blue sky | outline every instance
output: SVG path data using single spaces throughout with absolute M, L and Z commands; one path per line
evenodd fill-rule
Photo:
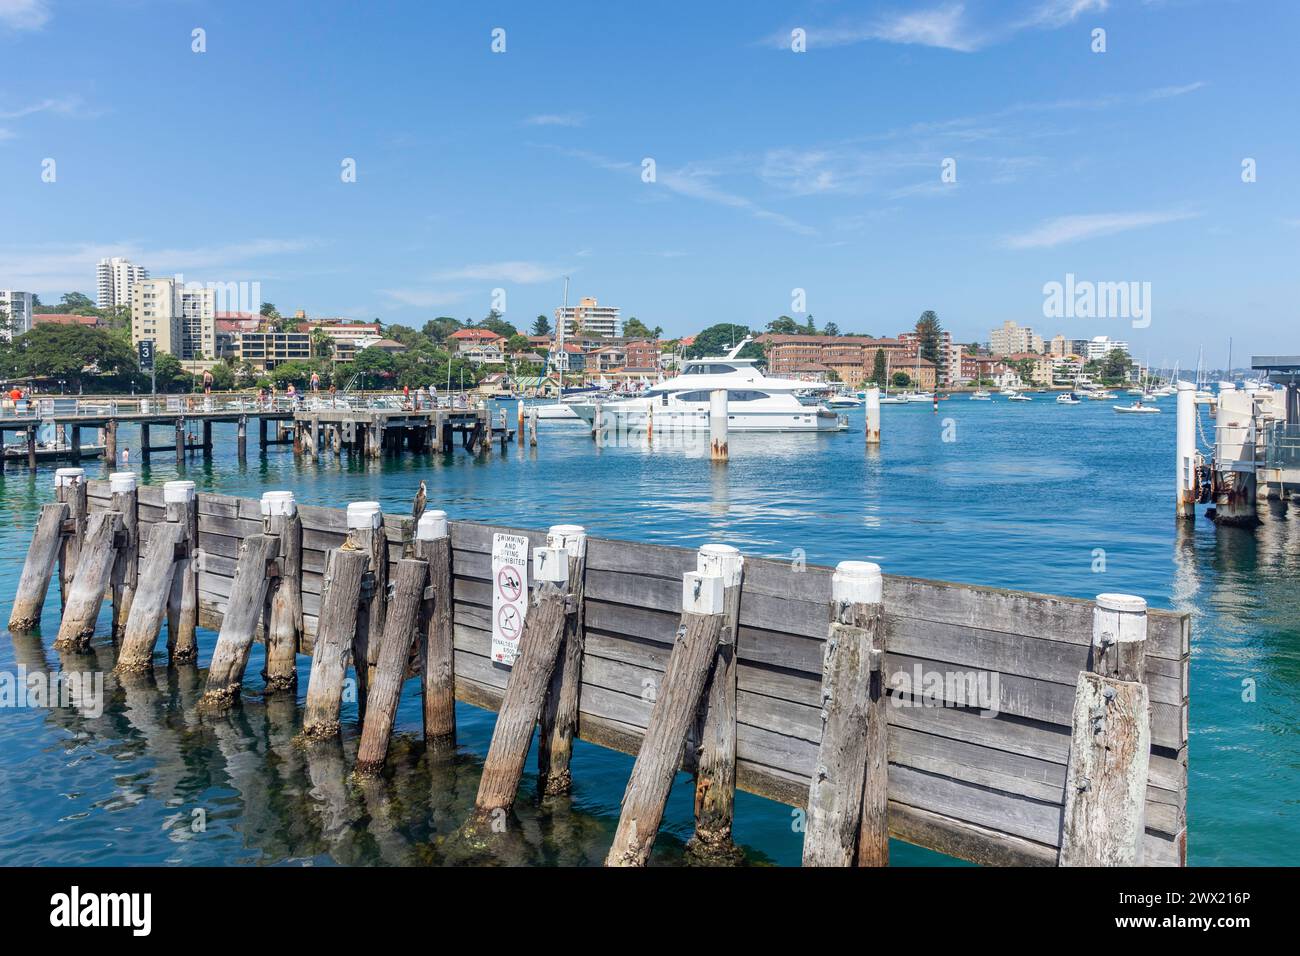
M 1300 3 L 1241 0 L 930 0 L 920 3 L 474 4 L 141 0 L 0 0 L 0 178 L 6 227 L 0 235 L 0 286 L 35 290 L 49 301 L 71 288 L 93 294 L 95 261 L 124 253 L 159 274 L 212 282 L 257 281 L 279 309 L 413 324 L 441 314 L 481 319 L 496 288 L 506 289 L 507 318 L 522 326 L 559 304 L 564 273 L 572 277 L 571 298 L 590 294 L 674 335 L 726 320 L 758 326 L 791 309 L 792 289 L 801 288 L 819 325 L 893 335 L 931 307 L 960 340 L 986 339 L 989 327 L 1011 318 L 1046 334 L 1127 338 L 1140 359 L 1223 362 L 1232 335 L 1235 353 L 1300 351 L 1297 32 Z M 1151 282 L 1151 326 L 1133 329 L 1127 319 L 1045 319 L 1043 285 L 1070 274 L 1096 282 Z M 341 182 L 343 159 L 356 159 L 357 182 Z M 43 159 L 56 160 L 57 182 L 41 182 Z M 1257 182 L 1242 183 L 1243 159 L 1256 160 Z M 206 30 L 206 53 L 191 52 L 194 28 Z M 790 50 L 793 29 L 806 30 L 806 52 Z M 956 160 L 956 183 L 941 182 L 944 159 Z M 491 51 L 493 28 L 505 29 L 505 53 Z M 1106 52 L 1092 53 L 1094 28 L 1106 30 Z M 643 159 L 655 160 L 655 182 L 642 182 Z

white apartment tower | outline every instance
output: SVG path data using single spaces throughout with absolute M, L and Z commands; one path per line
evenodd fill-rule
M 0 338 L 7 340 L 31 330 L 33 323 L 33 294 L 28 292 L 0 289 L 0 313 L 4 313 L 8 320 L 0 330 Z
M 619 307 L 599 306 L 595 297 L 583 297 L 577 306 L 556 309 L 554 314 L 558 328 L 562 327 L 566 339 L 575 336 L 575 330 L 586 336 L 599 337 L 617 337 L 620 333 Z
M 97 268 L 97 306 L 102 309 L 132 305 L 131 293 L 134 283 L 139 280 L 148 278 L 148 270 L 141 266 L 136 266 L 126 259 L 121 257 L 100 259 Z
M 132 288 L 131 309 L 131 326 L 133 344 L 149 338 L 155 342 L 155 351 L 169 353 L 184 362 L 216 358 L 215 316 L 215 290 L 192 284 L 182 284 L 171 278 L 144 279 L 135 280 Z

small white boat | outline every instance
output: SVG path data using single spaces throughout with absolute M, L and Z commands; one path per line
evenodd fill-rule
M 825 402 L 828 407 L 835 408 L 850 408 L 862 406 L 864 401 L 851 394 L 845 393 L 838 393 L 830 395 Z
M 1147 405 L 1138 402 L 1128 406 L 1112 406 L 1117 413 L 1136 414 L 1141 414 L 1160 413 L 1161 409 L 1155 406 Z
M 1055 400 L 1057 404 L 1070 405 L 1077 405 L 1082 403 L 1074 392 L 1066 392 L 1058 396 Z
M 1014 392 L 1007 396 L 1009 401 L 1029 402 L 1033 400 L 1028 396 L 1017 392 Z
M 981 401 L 991 401 L 991 393 L 983 389 L 979 389 L 970 395 L 970 400 Z

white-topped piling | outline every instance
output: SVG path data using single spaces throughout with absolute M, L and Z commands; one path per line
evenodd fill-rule
M 867 387 L 865 401 L 866 429 L 865 445 L 870 446 L 876 446 L 880 444 L 880 390 L 877 385 Z
M 1196 417 L 1195 396 L 1195 387 L 1193 383 L 1181 380 L 1177 383 L 1176 398 L 1176 514 L 1178 518 L 1194 518 L 1197 495 L 1196 484 L 1196 444 L 1195 421 Z
M 709 428 L 710 432 L 710 457 L 713 462 L 727 462 L 729 457 L 728 436 L 728 393 L 726 389 L 715 389 L 710 392 Z

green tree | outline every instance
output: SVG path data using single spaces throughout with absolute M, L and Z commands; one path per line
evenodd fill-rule
M 549 318 L 543 314 L 539 314 L 533 323 L 531 330 L 532 335 L 537 336 L 550 335 L 552 330 Z
M 332 361 L 335 353 L 335 344 L 333 338 L 322 329 L 318 328 L 311 333 L 310 341 L 312 354 L 315 358 Z
M 635 317 L 631 317 L 624 322 L 623 333 L 625 337 L 632 338 L 658 339 L 662 333 L 662 327 L 657 326 L 652 329 Z
M 182 367 L 179 360 L 173 354 L 160 352 L 155 355 L 154 369 L 152 380 L 159 393 L 174 393 L 191 391 L 193 387 L 193 378 Z M 152 377 L 146 372 L 143 377 L 143 387 L 148 388 Z
M 942 339 L 942 327 L 935 312 L 931 310 L 925 310 L 917 321 L 915 328 L 919 342 L 919 356 L 935 364 L 939 385 L 946 385 L 946 370 L 941 361 Z
M 494 309 L 481 321 L 480 326 L 506 338 L 516 334 L 518 330 L 512 325 L 501 317 L 501 314 Z
M 814 318 L 810 313 L 807 320 L 801 331 L 804 334 L 813 335 L 817 334 L 817 330 Z
M 373 347 L 368 347 L 357 352 L 349 370 L 354 374 L 360 376 L 359 387 L 371 389 L 389 387 L 394 383 L 397 373 L 397 362 L 394 356 L 385 350 Z
M 904 388 L 908 387 L 911 383 L 911 378 L 906 372 L 898 371 L 893 374 L 892 379 L 892 383 L 895 387 Z
M 793 318 L 783 315 L 768 323 L 766 327 L 766 331 L 773 334 L 800 334 L 801 328 Z
M 887 364 L 884 349 L 878 348 L 875 353 L 871 378 L 872 382 L 882 387 L 887 384 Z
M 838 325 L 833 322 L 828 322 L 823 329 L 823 334 L 827 336 L 840 336 L 840 331 Z
M 421 332 L 435 344 L 442 345 L 450 335 L 462 327 L 462 323 L 455 318 L 443 316 L 426 322 Z
M 686 349 L 686 357 L 693 358 L 724 355 L 730 351 L 733 346 L 747 336 L 753 335 L 751 330 L 740 324 L 720 323 L 705 329 L 697 335 L 693 344 Z M 753 358 L 763 358 L 762 350 L 756 343 L 750 342 L 740 353 L 740 357 Z
M 57 306 L 43 308 L 42 311 L 60 314 L 91 314 L 96 312 L 94 301 L 88 296 L 79 292 L 72 292 L 63 294 Z M 35 308 L 36 304 L 35 300 L 32 308 Z
M 80 391 L 88 385 L 110 388 L 127 384 L 137 367 L 134 353 L 130 348 L 105 330 L 72 325 L 40 325 L 13 340 L 14 362 L 21 375 L 63 380 L 69 390 Z
M 1103 379 L 1110 382 L 1120 382 L 1126 380 L 1131 361 L 1129 355 L 1121 349 L 1112 349 L 1106 356 L 1102 363 L 1101 372 Z
M 384 334 L 389 338 L 400 343 L 408 348 L 417 346 L 425 342 L 425 337 L 414 329 L 403 325 L 395 324 L 384 327 Z
M 506 350 L 509 352 L 526 352 L 529 348 L 529 342 L 528 337 L 517 332 L 515 335 L 510 336 L 506 343 Z
M 229 391 L 235 387 L 235 373 L 233 368 L 225 362 L 218 362 L 210 370 L 212 377 L 212 387 L 214 391 Z M 194 376 L 194 385 L 201 390 L 203 382 L 202 374 Z
M 262 302 L 260 309 L 260 315 L 266 318 L 276 320 L 280 319 L 280 314 L 274 304 L 270 302 Z

